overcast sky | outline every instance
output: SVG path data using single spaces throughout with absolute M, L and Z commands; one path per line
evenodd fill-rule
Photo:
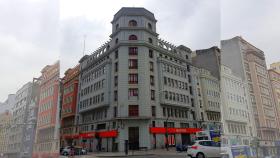
M 208 48 L 215 45 L 219 45 L 220 38 L 227 39 L 235 36 L 240 35 L 253 44 L 265 52 L 268 63 L 275 61 L 280 60 L 280 46 L 277 42 L 280 36 L 280 4 L 275 0 L 266 1 L 264 0 L 249 0 L 245 1 L 239 0 L 224 1 L 220 4 L 220 0 L 105 0 L 99 1 L 85 0 L 0 0 L 0 58 L 1 56 L 0 69 L 1 78 L 0 87 L 0 101 L 4 101 L 9 93 L 13 93 L 25 83 L 40 75 L 40 71 L 45 65 L 53 63 L 60 58 L 63 72 L 70 67 L 74 67 L 83 54 L 83 44 L 84 34 L 86 37 L 86 54 L 91 53 L 108 40 L 111 33 L 111 21 L 115 13 L 122 7 L 144 7 L 155 14 L 157 21 L 157 30 L 159 37 L 176 45 L 183 44 L 193 50 Z

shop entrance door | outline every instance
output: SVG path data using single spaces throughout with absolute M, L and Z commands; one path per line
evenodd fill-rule
M 129 150 L 135 150 L 139 149 L 139 127 L 129 127 Z

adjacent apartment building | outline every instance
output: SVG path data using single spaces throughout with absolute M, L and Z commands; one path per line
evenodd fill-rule
M 37 126 L 36 133 L 35 141 L 35 145 L 33 153 L 33 157 L 40 158 L 45 156 L 50 157 L 59 157 L 59 130 L 60 126 L 59 113 L 59 97 L 60 91 L 59 87 L 60 83 L 59 75 L 60 71 L 60 65 L 58 60 L 57 62 L 51 65 L 48 65 L 43 68 L 41 72 L 40 83 L 40 93 L 39 102 L 37 106 L 38 110 Z
M 32 150 L 34 141 L 35 133 L 36 117 L 33 117 L 33 113 L 30 113 L 35 106 L 38 93 L 38 84 L 33 82 L 28 82 L 17 91 L 15 95 L 15 103 L 12 109 L 12 113 L 11 124 L 9 129 L 9 133 L 8 152 L 7 154 L 9 158 L 26 157 L 31 157 Z
M 61 146 L 64 146 L 77 145 L 78 143 L 79 138 L 78 133 L 78 128 L 76 125 L 76 120 L 75 122 L 76 117 L 77 101 L 78 88 L 79 80 L 79 76 L 80 66 L 78 65 L 73 68 L 69 68 L 65 73 L 65 75 L 62 79 L 62 89 L 63 95 L 62 95 L 61 116 L 61 127 L 60 134 L 61 142 Z
M 9 137 L 9 130 L 12 116 L 10 111 L 7 110 L 7 111 L 0 113 L 0 156 L 3 157 L 7 157 Z
M 221 59 L 222 64 L 228 67 L 236 76 L 241 78 L 244 83 L 248 85 L 249 93 L 251 101 L 255 123 L 257 131 L 257 137 L 259 138 L 260 148 L 259 153 L 264 156 L 271 155 L 276 155 L 276 151 L 275 142 L 279 140 L 279 129 L 276 110 L 277 110 L 275 104 L 273 100 L 273 93 L 271 87 L 266 64 L 265 60 L 265 56 L 263 51 L 257 48 L 245 40 L 241 37 L 235 37 L 228 40 L 223 40 L 221 43 L 221 48 L 222 52 Z
M 223 136 L 222 142 L 223 146 L 246 145 L 250 145 L 256 136 L 256 131 L 253 114 L 251 102 L 247 84 L 241 78 L 237 76 L 232 72 L 230 68 L 222 65 L 221 70 L 221 89 L 222 95 L 221 99 L 222 107 L 222 115 L 223 133 L 222 138 Z
M 276 112 L 277 119 L 280 120 L 280 62 L 278 62 L 278 64 L 275 63 L 270 66 L 272 68 L 268 70 L 268 72 L 272 89 L 274 101 L 275 102 Z M 280 156 L 280 141 L 278 140 L 276 140 L 275 144 L 277 147 L 277 152 Z M 278 121 L 278 127 L 280 127 L 280 121 Z
M 112 30 L 111 39 L 90 55 L 84 56 L 80 61 L 80 70 L 79 81 L 77 121 L 79 125 L 79 131 L 80 143 L 91 150 L 120 151 L 124 151 L 126 139 L 128 140 L 130 149 L 137 149 L 143 147 L 150 149 L 153 148 L 161 148 L 167 145 L 172 146 L 176 144 L 190 144 L 196 131 L 200 131 L 197 112 L 199 107 L 196 100 L 197 89 L 196 84 L 193 79 L 193 68 L 191 55 L 192 51 L 188 48 L 184 46 L 176 46 L 158 38 L 158 34 L 156 30 L 156 20 L 153 13 L 143 8 L 121 8 L 114 16 L 112 22 Z
M 192 62 L 195 67 L 197 67 L 198 71 L 198 77 L 200 81 L 200 89 L 197 84 L 198 97 L 202 95 L 202 100 L 203 104 L 201 105 L 199 102 L 199 106 L 203 106 L 202 108 L 205 113 L 205 116 L 203 121 L 206 126 L 204 129 L 209 131 L 214 130 L 220 130 L 221 128 L 221 101 L 220 95 L 221 91 L 220 84 L 220 49 L 217 47 L 212 47 L 208 49 L 197 50 L 193 53 L 192 58 Z

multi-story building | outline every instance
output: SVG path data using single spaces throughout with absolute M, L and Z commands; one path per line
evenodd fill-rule
M 252 105 L 253 111 L 257 132 L 257 137 L 261 140 L 259 141 L 261 150 L 259 150 L 263 156 L 270 155 L 274 156 L 276 152 L 275 145 L 275 140 L 279 140 L 279 128 L 277 122 L 276 112 L 276 108 L 273 99 L 273 95 L 268 74 L 267 68 L 265 60 L 264 52 L 251 44 L 240 37 L 235 37 L 228 40 L 223 40 L 221 43 L 221 47 L 222 51 L 221 60 L 222 64 L 229 67 L 236 76 L 241 78 L 243 82 L 248 85 L 249 93 Z
M 277 71 L 277 68 L 274 69 L 272 65 L 271 68 L 273 69 L 268 70 L 268 72 L 272 89 L 274 101 L 276 109 L 276 112 L 278 127 L 280 127 L 280 71 Z M 277 150 L 278 155 L 280 155 L 280 142 L 279 140 L 276 142 Z M 280 64 L 279 63 L 277 67 L 279 68 Z M 280 130 L 279 133 L 280 134 Z M 280 137 L 280 135 L 278 136 Z
M 40 78 L 40 96 L 38 105 L 38 112 L 37 125 L 35 141 L 35 147 L 33 153 L 33 157 L 37 157 L 40 158 L 45 156 L 50 157 L 59 157 L 59 130 L 60 126 L 59 113 L 59 96 L 60 88 L 59 90 L 60 81 L 59 76 L 60 70 L 59 61 L 52 65 L 48 65 L 43 68 L 41 72 L 42 74 Z
M 17 91 L 15 95 L 15 103 L 12 109 L 12 114 L 11 125 L 9 131 L 8 153 L 8 157 L 31 157 L 35 134 L 35 130 L 36 118 L 32 117 L 32 113 L 30 113 L 30 109 L 35 106 L 36 101 L 36 97 L 38 93 L 38 87 L 37 83 L 28 82 Z
M 5 102 L 1 103 L 0 104 L 0 113 L 1 113 L 8 111 L 6 110 L 11 111 L 12 108 L 14 104 L 15 98 L 15 94 L 9 94 L 8 97 Z
M 192 61 L 195 66 L 199 68 L 199 76 L 201 84 L 201 91 L 203 98 L 203 103 L 204 107 L 203 108 L 206 114 L 207 128 L 209 130 L 220 129 L 221 123 L 220 125 L 221 117 L 220 96 L 220 50 L 219 48 L 214 46 L 208 49 L 197 50 L 193 53 L 192 57 Z
M 9 134 L 10 122 L 12 117 L 11 112 L 7 110 L 6 112 L 0 113 L 0 156 L 3 157 L 7 157 L 8 148 Z
M 270 65 L 270 69 L 272 69 L 277 72 L 280 73 L 280 62 L 276 62 L 271 64 Z
M 75 119 L 76 115 L 77 101 L 78 86 L 79 80 L 79 73 L 80 67 L 78 64 L 76 67 L 68 69 L 65 73 L 65 75 L 62 79 L 62 85 L 63 83 L 62 89 L 63 93 L 62 97 L 61 116 L 61 127 L 60 134 L 61 142 L 61 146 L 77 145 L 78 141 L 78 129 L 75 123 L 76 123 Z
M 247 82 L 242 81 L 241 77 L 236 76 L 231 70 L 230 68 L 222 65 L 221 70 L 221 88 L 222 96 L 221 94 L 222 112 L 223 136 L 222 143 L 224 146 L 245 145 L 250 145 L 256 136 L 255 124 L 254 121 L 248 88 Z
M 82 143 L 91 149 L 96 149 L 110 151 L 124 151 L 125 147 L 125 140 L 128 140 L 130 149 L 144 147 L 149 149 L 154 148 L 160 148 L 166 145 L 185 144 L 189 144 L 192 138 L 192 134 L 199 131 L 197 117 L 197 105 L 195 100 L 196 90 L 196 84 L 193 80 L 193 67 L 191 61 L 191 50 L 184 46 L 175 46 L 158 38 L 158 34 L 156 31 L 156 21 L 154 14 L 143 8 L 121 8 L 114 16 L 112 23 L 112 29 L 111 40 L 90 55 L 84 56 L 80 61 L 81 65 L 79 83 L 78 106 L 78 119 L 80 130 L 80 135 Z

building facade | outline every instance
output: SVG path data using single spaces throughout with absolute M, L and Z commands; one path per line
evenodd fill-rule
M 10 123 L 12 116 L 10 111 L 7 111 L 0 114 L 0 156 L 3 157 L 7 157 L 9 137 L 9 129 L 11 124 Z
M 15 94 L 9 94 L 8 97 L 5 102 L 1 103 L 0 104 L 0 113 L 1 113 L 8 111 L 6 110 L 11 111 L 12 108 L 14 104 L 15 98 Z
M 111 40 L 90 55 L 84 56 L 80 61 L 81 65 L 79 82 L 78 103 L 78 116 L 79 130 L 82 144 L 93 150 L 118 151 L 124 151 L 126 139 L 128 140 L 130 149 L 137 149 L 143 147 L 150 149 L 153 148 L 161 148 L 167 145 L 184 144 L 190 144 L 194 133 L 200 130 L 198 121 L 197 106 L 195 97 L 197 93 L 193 79 L 193 67 L 191 61 L 191 50 L 184 46 L 175 46 L 158 38 L 156 30 L 156 20 L 154 14 L 143 8 L 123 8 L 116 13 L 112 22 L 112 29 Z
M 222 104 L 222 113 L 223 135 L 222 143 L 224 146 L 245 145 L 250 145 L 256 136 L 256 130 L 253 116 L 252 107 L 250 100 L 250 97 L 247 84 L 239 77 L 234 74 L 233 73 L 230 68 L 222 65 L 221 70 L 221 86 L 222 96 L 221 100 Z
M 40 83 L 40 93 L 39 102 L 37 106 L 38 110 L 37 126 L 36 129 L 35 146 L 33 152 L 33 157 L 39 158 L 47 156 L 48 157 L 59 157 L 59 130 L 60 126 L 59 115 L 59 96 L 60 88 L 59 90 L 60 81 L 59 76 L 60 70 L 59 61 L 52 65 L 48 65 L 43 68 L 41 72 Z
M 75 123 L 77 104 L 77 96 L 78 92 L 79 76 L 80 67 L 78 64 L 76 67 L 69 69 L 65 72 L 65 75 L 62 80 L 62 89 L 63 93 L 62 97 L 61 116 L 61 127 L 60 134 L 61 142 L 61 146 L 65 146 L 76 145 L 78 144 L 77 140 L 78 128 Z
M 8 157 L 12 157 L 10 158 L 17 157 L 31 157 L 35 134 L 35 123 L 30 122 L 30 118 L 31 119 L 36 122 L 36 118 L 30 117 L 32 114 L 30 113 L 30 109 L 35 106 L 36 98 L 36 97 L 38 93 L 38 87 L 36 83 L 28 82 L 17 91 L 15 95 L 15 103 L 12 109 L 12 114 L 11 125 L 9 131 L 8 153 Z
M 276 108 L 272 96 L 272 92 L 269 78 L 266 65 L 265 60 L 264 52 L 254 46 L 240 37 L 235 37 L 228 40 L 223 40 L 221 43 L 222 53 L 221 58 L 222 64 L 230 68 L 232 72 L 242 79 L 248 86 L 255 122 L 256 127 L 260 145 L 260 154 L 264 156 L 269 155 L 276 155 L 275 141 L 279 140 L 279 128 L 277 122 L 276 112 Z
M 270 69 L 271 69 L 279 73 L 280 73 L 280 62 L 276 62 L 271 64 L 270 65 Z
M 277 69 L 275 69 L 271 66 L 272 69 L 268 70 L 268 72 L 269 76 L 272 89 L 274 101 L 276 109 L 276 116 L 278 120 L 277 123 L 278 123 L 278 127 L 280 127 L 280 71 L 277 71 Z M 280 141 L 278 141 L 275 143 L 277 147 L 277 152 L 279 156 L 280 154 Z M 280 64 L 279 63 L 277 67 L 279 68 Z M 280 135 L 280 132 L 279 133 Z

